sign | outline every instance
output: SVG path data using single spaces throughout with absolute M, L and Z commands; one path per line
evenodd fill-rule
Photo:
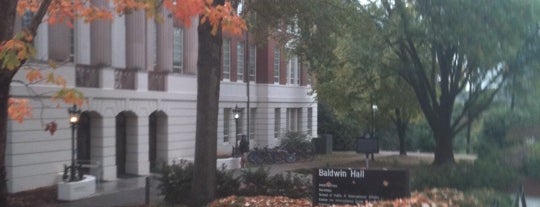
M 409 174 L 408 170 L 378 170 L 354 169 L 350 168 L 346 169 L 334 168 L 320 168 L 314 170 L 313 179 L 313 185 L 314 189 L 313 200 L 314 205 L 350 204 L 349 205 L 363 204 L 367 201 L 371 201 L 393 199 L 406 197 L 410 197 Z
M 373 138 L 369 138 L 361 137 L 356 139 L 356 152 L 359 153 L 378 153 L 379 151 L 379 139 L 375 137 Z

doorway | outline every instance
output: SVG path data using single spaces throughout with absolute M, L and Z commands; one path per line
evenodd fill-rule
M 79 164 L 90 164 L 91 160 L 91 130 L 90 122 L 91 124 L 90 114 L 87 112 L 83 112 L 80 116 L 78 125 L 77 130 L 77 144 L 76 148 L 77 156 L 77 160 Z M 91 169 L 87 168 L 83 168 L 82 171 L 85 174 L 89 174 Z
M 126 131 L 126 116 L 125 112 L 122 112 L 116 116 L 116 159 L 117 173 L 117 177 L 125 176 L 126 174 L 126 151 L 127 145 L 126 147 L 127 142 Z

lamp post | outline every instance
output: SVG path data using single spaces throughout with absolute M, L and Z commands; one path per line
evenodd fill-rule
M 378 110 L 378 106 L 372 103 L 371 104 L 371 122 L 370 133 L 370 137 L 371 139 L 375 139 L 375 132 L 374 115 L 377 110 Z M 371 153 L 371 160 L 374 160 L 374 153 Z M 378 143 L 378 139 L 376 142 Z
M 375 130 L 374 117 L 374 113 L 378 110 L 378 106 L 372 103 L 371 110 L 371 122 L 370 137 L 373 138 L 374 136 Z
M 72 144 L 72 149 L 71 162 L 70 171 L 69 182 L 77 181 L 76 176 L 76 154 L 75 135 L 75 131 L 78 124 L 81 112 L 77 107 L 76 105 L 71 106 L 73 107 L 68 108 L 69 120 L 69 121 L 71 125 L 72 134 L 71 138 Z
M 238 156 L 238 130 L 239 125 L 238 124 L 240 116 L 241 108 L 240 110 L 237 106 L 237 104 L 233 110 L 233 114 L 235 121 L 235 147 L 233 152 L 233 156 L 236 157 Z

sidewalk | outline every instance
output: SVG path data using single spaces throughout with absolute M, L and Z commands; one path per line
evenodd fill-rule
M 145 187 L 146 177 L 133 177 L 129 178 L 124 178 L 113 181 L 103 182 L 98 183 L 96 187 L 96 193 L 90 197 L 84 199 L 62 203 L 55 206 L 62 207 L 94 207 L 98 206 L 101 207 L 124 206 L 137 206 L 145 204 L 146 194 Z M 158 195 L 159 191 L 158 189 L 159 181 L 153 176 L 150 180 L 150 203 L 159 203 L 161 200 Z

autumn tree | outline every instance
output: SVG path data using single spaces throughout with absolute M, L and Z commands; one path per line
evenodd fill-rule
M 215 4 L 210 0 L 107 0 L 115 5 L 111 7 L 101 7 L 93 5 L 84 0 L 73 0 L 69 1 L 61 0 L 0 0 L 0 49 L 0 181 L 0 206 L 8 206 L 7 199 L 6 171 L 5 160 L 8 116 L 21 122 L 28 116 L 30 111 L 28 101 L 10 97 L 10 87 L 14 77 L 34 54 L 33 37 L 36 36 L 39 25 L 44 22 L 52 24 L 66 24 L 71 27 L 76 19 L 83 19 L 87 22 L 99 19 L 112 19 L 114 14 L 121 14 L 135 10 L 144 10 L 148 17 L 154 17 L 159 21 L 158 9 L 163 6 L 169 10 L 174 17 L 189 25 L 193 16 L 201 16 L 202 25 L 208 26 L 204 31 L 208 35 L 216 35 L 223 29 L 234 34 L 240 34 L 245 27 L 243 21 L 233 12 L 230 4 Z M 53 98 L 62 100 L 68 104 L 82 105 L 85 97 L 77 90 L 66 88 L 64 79 L 53 74 L 42 75 L 40 70 L 29 70 L 26 77 L 30 83 L 44 80 L 61 86 Z M 15 21 L 18 15 L 22 15 L 27 12 L 32 13 L 31 22 L 19 32 L 15 30 Z M 213 139 L 211 135 L 203 139 Z M 200 59 L 206 55 L 199 55 Z M 215 154 L 213 167 L 215 167 Z M 49 126 L 47 130 L 53 130 Z

